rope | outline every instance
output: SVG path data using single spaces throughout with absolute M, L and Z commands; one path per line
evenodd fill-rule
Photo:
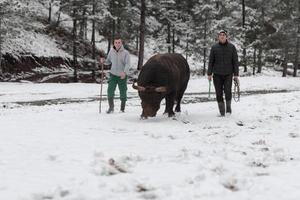
M 234 82 L 234 89 L 233 98 L 235 102 L 239 102 L 240 100 L 240 84 L 238 79 L 235 79 Z

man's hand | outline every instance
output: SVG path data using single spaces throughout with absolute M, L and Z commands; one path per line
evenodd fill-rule
M 238 76 L 234 76 L 233 79 L 234 81 L 238 81 L 239 79 L 239 77 Z
M 122 72 L 120 76 L 121 79 L 124 79 L 126 77 L 126 73 L 124 72 Z
M 100 57 L 100 62 L 99 60 L 100 64 L 103 64 L 105 60 L 103 57 Z
M 212 76 L 210 74 L 208 77 L 209 82 L 210 81 L 212 80 Z

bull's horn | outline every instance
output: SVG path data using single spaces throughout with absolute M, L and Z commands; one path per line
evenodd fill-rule
M 167 91 L 167 87 L 163 86 L 159 87 L 156 87 L 155 90 L 157 92 L 166 92 Z
M 136 81 L 134 81 L 132 85 L 133 88 L 139 91 L 144 91 L 147 89 L 145 87 L 139 86 L 136 84 L 135 85 Z

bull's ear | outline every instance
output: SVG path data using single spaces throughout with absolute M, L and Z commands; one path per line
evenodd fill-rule
M 167 87 L 163 86 L 159 87 L 156 87 L 155 90 L 157 92 L 162 93 L 167 91 Z

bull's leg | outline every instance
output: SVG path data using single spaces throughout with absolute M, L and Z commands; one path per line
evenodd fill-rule
M 169 113 L 170 107 L 170 97 L 168 94 L 165 98 L 165 109 L 164 114 L 165 114 Z
M 174 93 L 170 93 L 172 94 L 168 94 L 166 97 L 166 106 L 165 113 L 168 113 L 168 117 L 171 117 L 175 115 L 174 111 L 173 110 L 175 96 Z
M 165 99 L 165 109 L 164 114 L 166 114 L 168 110 L 168 101 L 166 96 Z
M 181 112 L 181 108 L 180 104 L 181 98 L 177 100 L 177 103 L 175 108 L 175 112 Z
M 178 93 L 176 108 L 175 106 L 175 112 L 181 112 L 181 107 L 180 103 L 181 105 L 181 101 L 183 94 L 184 93 L 180 91 L 179 95 Z
M 186 88 L 187 83 L 186 85 L 185 83 L 185 86 L 178 92 L 177 99 L 177 103 L 175 108 L 175 112 L 181 112 L 181 102 L 184 92 Z

